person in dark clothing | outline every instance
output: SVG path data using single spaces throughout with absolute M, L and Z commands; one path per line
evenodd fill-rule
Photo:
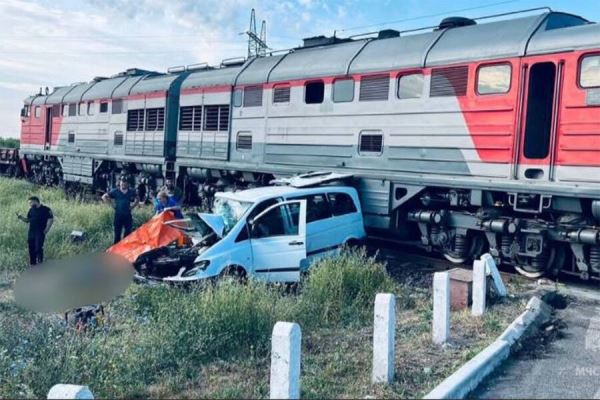
M 43 262 L 43 249 L 45 237 L 53 224 L 53 215 L 52 211 L 49 207 L 42 205 L 39 198 L 35 196 L 28 198 L 30 207 L 26 217 L 19 214 L 16 216 L 22 221 L 29 224 L 28 237 L 28 244 L 30 261 L 30 265 L 36 265 Z
M 129 188 L 129 183 L 123 179 L 119 181 L 119 187 L 112 190 L 102 196 L 103 201 L 112 204 L 115 210 L 114 221 L 114 243 L 118 243 L 121 239 L 124 230 L 123 238 L 130 234 L 132 230 L 133 220 L 131 212 L 134 207 L 138 204 L 135 191 Z

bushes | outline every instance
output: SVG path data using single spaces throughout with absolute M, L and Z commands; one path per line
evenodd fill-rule
M 361 325 L 372 320 L 372 309 L 376 293 L 382 292 L 393 292 L 397 287 L 387 273 L 384 266 L 376 261 L 373 257 L 367 257 L 365 249 L 352 251 L 348 250 L 341 253 L 339 257 L 326 258 L 317 263 L 313 268 L 303 284 L 303 292 L 301 302 L 302 314 L 301 318 L 304 326 L 328 324 L 328 325 L 357 323 Z

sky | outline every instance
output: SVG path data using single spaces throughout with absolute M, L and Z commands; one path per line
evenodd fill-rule
M 302 38 L 322 34 L 343 37 L 387 28 L 400 30 L 435 25 L 445 16 L 456 15 L 473 17 L 544 6 L 581 15 L 592 21 L 600 21 L 600 2 L 592 0 L 395 0 L 118 0 L 0 0 L 0 137 L 18 137 L 20 126 L 19 114 L 24 98 L 46 87 L 62 86 L 77 82 L 87 81 L 99 76 L 109 76 L 133 67 L 164 72 L 168 67 L 206 62 L 217 65 L 225 58 L 245 56 L 247 52 L 247 37 L 241 33 L 248 29 L 251 8 L 255 8 L 259 27 L 261 19 L 267 20 L 267 42 L 271 49 L 285 49 L 300 45 Z

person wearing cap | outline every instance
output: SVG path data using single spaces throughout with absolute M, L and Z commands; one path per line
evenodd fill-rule
M 32 196 L 28 199 L 30 207 L 26 217 L 23 216 L 17 213 L 17 217 L 22 221 L 29 224 L 28 237 L 28 246 L 30 262 L 31 266 L 39 264 L 43 262 L 43 249 L 45 238 L 53 223 L 53 214 L 51 209 L 41 203 L 39 198 L 35 196 Z
M 107 203 L 111 204 L 115 210 L 114 221 L 114 244 L 118 243 L 122 237 L 125 237 L 131 233 L 133 224 L 132 210 L 135 208 L 138 203 L 135 191 L 129 188 L 129 184 L 126 179 L 122 178 L 120 179 L 118 187 L 103 195 L 102 200 Z

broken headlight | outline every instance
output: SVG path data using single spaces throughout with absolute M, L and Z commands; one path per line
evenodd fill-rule
M 211 262 L 207 260 L 202 260 L 194 265 L 194 267 L 186 271 L 181 275 L 184 277 L 189 277 L 194 275 L 200 271 L 205 270 Z

